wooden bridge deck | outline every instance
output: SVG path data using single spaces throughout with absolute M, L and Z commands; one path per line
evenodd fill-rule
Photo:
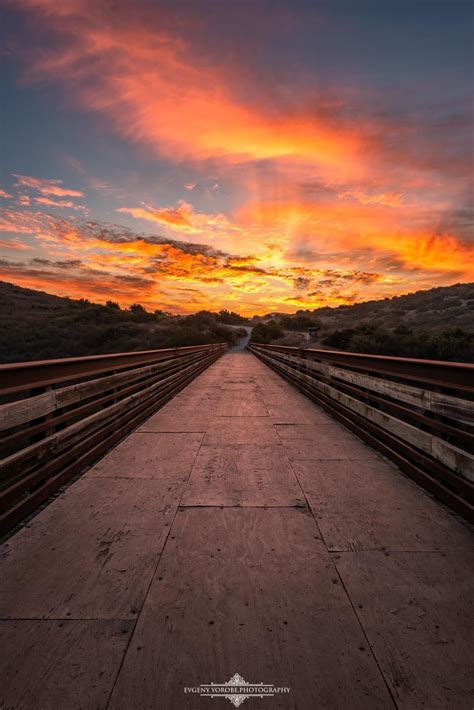
M 245 701 L 245 707 L 297 709 L 472 708 L 472 670 L 469 666 L 469 632 L 472 627 L 472 540 L 467 526 L 253 356 L 246 353 L 226 354 L 86 473 L 5 544 L 1 569 L 0 596 L 1 662 L 0 707 L 44 710 L 229 708 L 227 699 L 210 699 L 184 693 L 185 686 L 225 682 L 237 672 L 247 680 L 291 687 L 290 694 Z

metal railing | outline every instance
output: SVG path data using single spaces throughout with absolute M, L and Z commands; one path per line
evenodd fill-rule
M 95 461 L 108 449 L 170 399 L 225 351 L 226 344 L 209 345 L 12 364 L 0 365 L 0 534 L 8 531 L 69 480 Z
M 473 461 L 474 435 L 474 365 L 459 363 L 431 361 L 279 346 L 251 344 L 248 349 L 306 394 L 368 443 L 391 459 L 406 473 L 468 520 L 473 520 L 473 494 L 474 470 Z

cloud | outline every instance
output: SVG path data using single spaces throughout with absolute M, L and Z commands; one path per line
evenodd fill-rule
M 78 210 L 86 210 L 85 206 L 76 204 L 71 201 L 65 200 L 56 200 L 46 197 L 37 197 L 33 198 L 35 202 L 41 205 L 50 206 L 56 208 L 62 208 Z
M 135 276 L 131 278 L 111 272 L 90 268 L 80 263 L 68 265 L 57 262 L 31 260 L 24 262 L 15 262 L 0 258 L 0 278 L 11 281 L 22 286 L 44 290 L 59 295 L 80 298 L 87 297 L 102 302 L 112 297 L 127 305 L 146 296 L 156 286 L 153 280 Z
M 29 188 L 37 191 L 44 195 L 53 195 L 59 197 L 84 197 L 84 193 L 79 190 L 62 187 L 63 181 L 58 179 L 42 179 L 23 175 L 13 174 L 17 179 L 16 186 Z
M 18 241 L 14 241 L 0 240 L 0 246 L 2 249 L 15 250 L 25 250 L 33 248 L 23 242 Z
M 82 266 L 82 261 L 79 259 L 72 259 L 64 261 L 53 261 L 48 259 L 40 258 L 33 258 L 30 263 L 33 265 L 45 266 L 62 269 L 75 269 Z
M 230 253 L 208 244 L 193 243 L 160 235 L 141 234 L 120 225 L 76 218 L 61 218 L 42 213 L 5 210 L 8 214 L 4 219 L 8 229 L 31 235 L 35 241 L 57 257 L 34 256 L 23 264 L 3 264 L 3 275 L 25 286 L 30 278 L 33 287 L 49 285 L 49 290 L 53 290 L 56 283 L 62 290 L 70 283 L 69 293 L 77 294 L 83 289 L 82 295 L 106 300 L 112 296 L 125 304 L 137 300 L 137 289 L 141 283 L 143 289 L 139 300 L 146 304 L 156 305 L 156 290 L 191 288 L 204 288 L 210 304 L 235 308 L 236 294 L 249 293 L 256 300 L 244 306 L 254 312 L 267 312 L 271 303 L 288 307 L 288 291 L 295 286 L 302 293 L 318 287 L 327 294 L 318 300 L 318 304 L 337 303 L 343 302 L 345 291 L 354 283 L 370 286 L 382 278 L 378 273 L 345 271 L 278 264 L 262 261 L 254 255 Z M 187 304 L 182 293 L 172 307 L 186 310 L 197 305 L 194 299 Z M 118 283 L 124 284 L 122 294 L 117 296 Z M 202 297 L 199 304 L 203 308 Z
M 32 234 L 36 232 L 42 231 L 43 228 L 51 225 L 50 218 L 42 213 L 25 212 L 12 209 L 0 209 L 0 232 L 4 232 L 24 234 Z
M 176 205 L 159 208 L 149 205 L 138 208 L 121 207 L 116 212 L 129 214 L 136 218 L 158 223 L 167 228 L 187 234 L 193 234 L 217 232 L 227 234 L 241 230 L 239 226 L 231 222 L 223 213 L 206 213 L 196 212 L 192 205 L 183 200 L 179 200 Z
M 160 223 L 170 227 L 185 231 L 193 231 L 193 226 L 191 220 L 193 212 L 192 207 L 183 201 L 179 201 L 177 207 L 167 207 L 159 209 L 150 206 L 143 208 L 118 208 L 117 212 L 127 213 L 136 218 L 143 219 Z
M 440 230 L 436 227 L 443 213 L 436 215 L 432 210 L 416 205 L 399 205 L 395 211 L 386 205 L 378 204 L 363 204 L 355 200 L 346 204 L 342 202 L 301 200 L 248 204 L 241 209 L 239 217 L 243 222 L 259 224 L 261 229 L 271 229 L 286 233 L 288 248 L 285 257 L 310 263 L 320 263 L 333 254 L 341 265 L 348 260 L 353 264 L 362 261 L 368 265 L 392 258 L 401 270 L 421 269 L 426 272 L 462 275 L 467 281 L 474 276 L 474 251 L 470 242 L 459 238 L 454 231 Z
M 307 290 L 310 286 L 311 282 L 309 278 L 301 276 L 297 276 L 294 281 L 294 287 L 299 290 Z
M 398 193 L 380 193 L 368 194 L 361 190 L 351 190 L 340 193 L 336 196 L 340 199 L 352 198 L 363 204 L 385 205 L 386 206 L 398 206 L 402 204 L 402 195 Z
M 0 189 L 0 198 L 8 199 L 12 198 L 12 195 L 2 189 Z
M 290 112 L 274 111 L 264 102 L 244 101 L 237 78 L 228 75 L 236 69 L 206 58 L 206 53 L 193 45 L 190 32 L 187 38 L 177 32 L 177 18 L 165 8 L 138 2 L 135 11 L 115 5 L 113 12 L 101 1 L 94 7 L 86 0 L 78 0 L 69 4 L 67 12 L 52 0 L 21 0 L 20 6 L 35 14 L 39 22 L 46 23 L 55 40 L 48 51 L 33 55 L 28 74 L 31 81 L 49 79 L 61 81 L 84 108 L 105 114 L 118 132 L 127 139 L 149 146 L 158 154 L 171 160 L 219 158 L 230 163 L 278 158 L 295 158 L 300 161 L 320 164 L 337 173 L 347 172 L 362 148 L 360 137 L 349 122 L 329 120 L 323 111 L 315 111 L 312 100 Z M 179 16 L 181 30 L 186 23 Z
M 186 3 L 186 12 L 170 2 L 109 3 L 104 0 L 18 0 L 15 9 L 23 9 L 38 31 L 22 46 L 26 82 L 59 82 L 74 107 L 99 114 L 102 128 L 146 150 L 147 159 L 157 156 L 160 177 L 152 176 L 148 166 L 135 165 L 119 179 L 129 181 L 132 197 L 120 197 L 108 182 L 90 177 L 78 159 L 69 159 L 85 187 L 94 189 L 104 201 L 102 215 L 119 207 L 116 215 L 143 221 L 143 230 L 159 230 L 155 235 L 102 223 L 22 212 L 2 215 L 4 231 L 25 235 L 54 261 L 82 258 L 86 267 L 125 278 L 150 279 L 157 287 L 183 294 L 197 284 L 211 303 L 236 307 L 241 303 L 254 312 L 296 307 L 304 303 L 336 303 L 338 299 L 373 298 L 473 277 L 472 220 L 467 192 L 471 167 L 467 133 L 470 123 L 469 107 L 448 97 L 433 105 L 398 100 L 389 91 L 327 82 L 325 68 L 287 63 L 273 52 L 270 64 L 263 39 L 270 39 L 272 49 L 284 36 L 294 46 L 302 13 L 271 2 L 229 9 L 229 3 L 212 5 L 217 18 L 203 20 L 197 3 Z M 73 208 L 73 198 L 83 196 L 81 190 L 68 190 L 61 181 L 18 176 L 18 187 L 40 197 L 19 196 L 23 206 Z M 215 31 L 229 15 L 234 19 L 231 33 Z M 174 185 L 177 197 L 186 189 L 195 204 L 169 196 Z

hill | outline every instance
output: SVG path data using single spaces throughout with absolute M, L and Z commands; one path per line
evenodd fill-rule
M 236 313 L 225 311 L 214 313 L 203 311 L 187 316 L 173 315 L 162 311 L 148 312 L 138 303 L 125 310 L 112 302 L 100 306 L 84 299 L 75 300 L 0 282 L 0 362 L 4 363 L 181 346 L 225 341 L 232 345 L 246 335 L 242 327 L 250 322 Z M 453 286 L 436 288 L 407 295 L 334 308 L 299 311 L 292 315 L 278 313 L 253 319 L 254 328 L 252 338 L 254 342 L 268 342 L 409 357 L 474 362 L 474 284 L 458 284 Z M 307 329 L 311 326 L 318 327 L 316 339 L 308 341 Z
M 234 313 L 226 311 L 215 313 L 204 311 L 188 316 L 176 316 L 160 311 L 149 313 L 140 304 L 134 304 L 128 309 L 121 309 L 116 303 L 108 302 L 105 306 L 92 303 L 85 299 L 75 300 L 24 288 L 0 281 L 0 362 L 5 363 L 89 355 L 114 352 L 121 352 L 222 342 L 233 344 L 247 334 L 236 326 L 248 323 L 245 319 Z
M 474 283 L 435 288 L 406 295 L 334 308 L 325 307 L 314 310 L 300 310 L 295 315 L 271 314 L 260 320 L 253 333 L 253 342 L 271 342 L 289 345 L 302 345 L 306 347 L 325 348 L 396 356 L 474 362 Z M 308 341 L 307 329 L 312 326 L 318 327 L 316 339 Z

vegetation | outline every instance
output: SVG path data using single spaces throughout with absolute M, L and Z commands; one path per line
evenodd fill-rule
M 303 313 L 298 313 L 294 315 L 283 314 L 278 317 L 277 322 L 282 329 L 292 331 L 304 331 L 310 328 L 321 328 L 322 324 L 321 320 L 312 315 L 310 315 Z
M 474 362 L 474 284 L 459 284 L 449 287 L 442 287 L 391 298 L 335 308 L 326 307 L 313 310 L 300 310 L 295 315 L 281 314 L 272 314 L 260 320 L 266 325 L 272 325 L 272 331 L 265 331 L 265 340 L 257 341 L 254 336 L 252 341 L 309 347 L 339 349 L 343 350 L 397 356 L 465 362 Z M 316 326 L 318 336 L 317 340 L 307 341 L 307 330 Z M 276 327 L 285 332 L 278 335 Z
M 310 311 L 298 311 L 294 317 L 304 315 L 316 318 L 321 322 L 322 329 L 328 331 L 359 326 L 365 321 L 382 326 L 390 330 L 403 325 L 413 329 L 425 329 L 431 331 L 444 328 L 457 327 L 469 330 L 474 330 L 474 283 L 467 283 L 421 291 L 406 295 L 333 308 L 325 307 Z
M 404 326 L 400 326 L 391 331 L 376 325 L 362 325 L 355 328 L 337 330 L 324 338 L 322 343 L 330 348 L 362 353 L 368 353 L 392 356 L 464 362 L 474 362 L 474 332 L 469 332 L 461 328 L 447 328 L 437 332 L 431 332 L 424 330 L 413 330 Z
M 276 322 L 273 321 L 268 323 L 259 323 L 253 328 L 250 340 L 251 343 L 268 344 L 282 337 L 284 332 Z
M 247 334 L 243 328 L 249 321 L 236 313 L 224 309 L 216 313 L 203 311 L 187 316 L 173 315 L 162 310 L 148 312 L 139 302 L 122 310 L 117 302 L 109 301 L 104 305 L 95 304 L 85 299 L 77 300 L 58 297 L 0 282 L 0 363 L 182 346 L 218 342 L 236 343 Z M 321 308 L 314 311 L 298 311 L 295 315 L 279 314 L 253 318 L 252 343 L 272 343 L 336 349 L 396 356 L 474 362 L 474 284 L 459 284 L 454 286 L 421 291 L 410 295 L 334 308 Z M 307 341 L 307 328 L 317 328 L 318 340 Z
M 54 296 L 41 292 L 15 286 L 0 281 L 0 359 L 2 363 L 80 356 L 113 352 L 121 352 L 221 342 L 233 344 L 246 335 L 244 328 L 230 328 L 225 325 L 230 322 L 238 324 L 247 322 L 241 316 L 225 311 L 215 314 L 205 311 L 188 316 L 176 316 L 159 310 L 152 313 L 148 312 L 139 304 L 134 304 L 128 309 L 121 309 L 117 303 L 109 301 L 104 305 L 95 304 L 85 299 L 76 300 Z

